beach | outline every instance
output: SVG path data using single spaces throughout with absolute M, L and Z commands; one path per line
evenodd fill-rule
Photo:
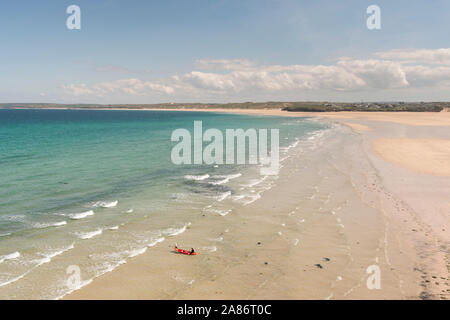
M 450 188 L 449 169 L 450 113 L 371 113 L 353 112 L 331 113 L 289 113 L 278 110 L 194 110 L 196 111 L 294 117 L 312 117 L 333 127 L 314 139 L 302 141 L 287 151 L 278 178 L 245 205 L 235 206 L 224 214 L 211 214 L 201 210 L 197 219 L 182 233 L 166 239 L 65 297 L 65 299 L 447 299 L 449 291 L 449 256 Z M 176 255 L 172 249 L 175 242 L 181 247 L 196 247 L 199 256 Z M 372 270 L 379 270 L 380 285 L 370 286 Z M 267 180 L 258 183 L 263 187 Z

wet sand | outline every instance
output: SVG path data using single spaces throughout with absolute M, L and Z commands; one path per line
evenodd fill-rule
M 260 199 L 246 206 L 237 206 L 226 216 L 199 213 L 199 218 L 182 234 L 166 240 L 65 298 L 70 299 L 421 299 L 448 299 L 449 265 L 450 179 L 446 176 L 445 157 L 450 158 L 446 144 L 450 139 L 450 113 L 425 114 L 373 113 L 306 114 L 302 113 L 288 113 L 277 110 L 214 110 L 220 112 L 298 116 L 317 116 L 336 124 L 335 128 L 321 140 L 301 145 L 282 163 L 283 167 L 274 186 L 263 193 Z M 171 248 L 175 241 L 182 247 L 197 247 L 200 254 L 196 256 L 186 256 L 173 253 Z M 367 282 L 374 267 L 380 269 L 380 289 L 369 289 Z

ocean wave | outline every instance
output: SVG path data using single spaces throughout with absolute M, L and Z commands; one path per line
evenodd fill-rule
M 160 237 L 155 239 L 152 243 L 148 244 L 146 247 L 137 249 L 124 251 L 120 253 L 115 253 L 111 255 L 117 259 L 115 262 L 107 261 L 102 263 L 99 269 L 93 277 L 80 283 L 78 286 L 67 291 L 55 299 L 57 300 L 61 299 L 65 296 L 74 292 L 91 283 L 96 278 L 114 270 L 119 266 L 127 263 L 127 260 L 123 258 L 124 254 L 127 258 L 131 258 L 137 256 L 146 252 L 147 248 L 155 245 L 160 242 L 164 241 L 164 237 Z
M 23 278 L 31 272 L 40 266 L 51 261 L 52 258 L 60 254 L 73 248 L 73 244 L 67 248 L 48 254 L 44 255 L 44 258 L 35 260 L 35 266 L 27 270 L 27 271 L 20 275 L 14 278 L 8 280 L 2 283 L 0 283 L 0 287 L 3 287 L 15 282 Z M 21 255 L 17 252 L 14 253 L 7 256 L 13 256 L 16 258 L 20 256 Z
M 104 202 L 100 201 L 93 204 L 93 208 L 94 207 L 111 208 L 116 207 L 118 203 L 118 200 L 114 200 L 116 201 L 108 202 Z
M 216 197 L 216 199 L 219 203 L 220 202 L 224 200 L 231 195 L 231 191 L 228 191 Z
M 257 185 L 258 185 L 266 180 L 269 176 L 268 175 L 264 176 L 264 177 L 260 179 L 257 179 L 251 180 L 252 181 L 248 184 L 243 184 L 242 186 L 251 188 Z
M 58 297 L 57 297 L 53 300 L 59 300 L 63 298 L 65 296 L 74 292 L 91 283 L 94 279 L 94 278 L 83 281 L 80 281 L 79 285 L 71 289 Z
M 210 176 L 209 174 L 206 174 L 202 175 L 188 175 L 184 176 L 185 179 L 190 180 L 197 181 L 201 181 L 209 178 Z
M 25 215 L 17 214 L 19 215 L 6 215 L 2 214 L 1 216 L 0 214 L 0 221 L 17 222 L 25 222 L 26 220 L 26 219 Z
M 56 251 L 44 254 L 40 254 L 44 256 L 44 257 L 35 261 L 37 263 L 36 267 L 46 263 L 48 263 L 55 257 L 61 255 L 61 254 L 74 248 L 74 244 L 72 244 L 66 248 L 61 249 Z
M 13 260 L 18 258 L 22 255 L 17 251 L 6 255 L 0 256 L 0 263 L 4 263 L 2 262 L 9 260 Z
M 215 213 L 221 216 L 225 216 L 229 214 L 232 210 L 232 209 L 225 210 L 215 209 L 206 209 L 207 211 Z
M 103 230 L 103 229 L 100 228 L 100 229 L 91 232 L 81 233 L 77 233 L 77 234 L 79 238 L 84 240 L 86 239 L 90 239 L 94 237 L 102 234 Z
M 59 221 L 61 222 L 49 223 L 36 223 L 33 227 L 37 229 L 39 229 L 51 227 L 56 227 L 65 225 L 68 223 L 65 221 Z
M 0 283 L 0 287 L 6 286 L 19 280 L 26 276 L 27 274 L 33 270 L 34 269 L 31 269 L 26 272 L 16 277 L 6 281 L 2 283 Z
M 118 230 L 119 228 L 118 224 L 117 226 L 114 226 L 107 229 L 111 230 Z
M 165 239 L 164 237 L 160 237 L 158 238 L 157 238 L 153 240 L 148 244 L 147 243 L 147 247 L 152 247 L 159 243 L 163 242 Z
M 0 237 L 5 237 L 10 235 L 13 233 L 2 233 L 4 234 L 0 234 Z
M 81 212 L 83 213 L 68 214 L 67 217 L 68 215 L 71 219 L 76 220 L 82 219 L 87 217 L 90 216 L 94 215 L 94 211 L 90 210 L 91 211 Z
M 217 179 L 223 179 L 221 180 L 210 182 L 209 183 L 213 185 L 219 185 L 227 183 L 231 180 L 239 177 L 243 175 L 240 173 L 236 173 L 238 174 L 224 175 L 220 175 L 211 177 Z
M 183 226 L 184 227 L 176 228 L 169 228 L 162 231 L 162 234 L 164 234 L 168 236 L 175 236 L 180 234 L 186 231 L 187 227 L 192 223 L 188 223 Z
M 148 247 L 143 247 L 143 248 L 132 250 L 128 252 L 128 257 L 131 258 L 142 254 L 146 252 L 147 248 Z
M 292 148 L 293 148 L 297 147 L 300 142 L 299 138 L 298 140 L 297 138 L 295 142 L 291 144 L 286 147 L 284 147 L 280 148 L 281 151 L 286 152 L 290 150 Z
M 245 206 L 250 204 L 256 201 L 261 198 L 261 195 L 259 194 L 255 194 L 257 195 L 248 195 L 244 198 L 251 198 L 247 201 L 244 201 L 243 205 Z
M 217 251 L 217 247 L 215 246 L 209 246 L 205 247 L 201 247 L 198 249 L 209 252 L 213 252 Z

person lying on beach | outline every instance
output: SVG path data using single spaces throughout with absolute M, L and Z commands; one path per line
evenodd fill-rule
M 176 252 L 185 254 L 190 255 L 197 255 L 197 253 L 192 247 L 190 251 L 181 249 L 180 250 L 175 242 L 175 250 Z

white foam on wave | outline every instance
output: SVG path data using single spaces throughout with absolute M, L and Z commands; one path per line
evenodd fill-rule
M 102 201 L 94 203 L 93 206 L 94 207 L 111 208 L 116 207 L 118 203 L 118 200 L 114 200 L 116 201 L 108 202 L 102 202 Z
M 117 226 L 110 227 L 109 230 L 118 230 L 119 228 L 118 224 Z
M 2 233 L 4 234 L 0 234 L 0 237 L 5 237 L 11 235 L 11 233 Z
M 109 272 L 111 272 L 121 265 L 128 263 L 125 259 L 121 259 L 115 262 L 105 262 L 101 271 L 97 272 L 92 278 L 87 280 L 80 283 L 80 285 L 66 292 L 60 296 L 55 299 L 57 300 L 61 299 L 65 296 L 75 291 L 80 289 L 85 286 L 91 283 L 94 279 L 99 277 Z M 128 257 L 134 257 L 145 252 L 147 248 L 141 248 L 139 249 L 127 251 L 124 253 L 128 254 Z
M 221 216 L 225 216 L 229 214 L 232 210 L 233 209 L 229 209 L 227 210 L 211 210 L 215 213 L 219 214 Z
M 190 180 L 197 181 L 201 181 L 209 178 L 210 176 L 209 174 L 206 174 L 202 175 L 188 175 L 184 176 L 185 179 Z
M 60 296 L 55 298 L 54 300 L 59 300 L 63 298 L 63 297 L 76 291 L 91 283 L 94 279 L 92 279 L 94 278 L 83 281 L 80 281 L 79 285 L 75 286 L 77 287 L 72 288 Z
M 217 201 L 220 202 L 224 200 L 230 196 L 231 195 L 231 191 L 228 191 L 222 194 L 217 197 L 216 198 Z
M 249 184 L 245 185 L 242 186 L 247 187 L 251 188 L 257 185 L 258 185 L 266 180 L 269 176 L 265 175 L 267 176 L 262 177 L 264 178 L 252 180 Z
M 246 199 L 244 198 L 249 198 L 249 200 L 243 202 L 243 205 L 246 206 L 256 201 L 261 198 L 261 195 L 259 193 L 255 195 L 247 195 L 243 198 Z
M 146 252 L 147 248 L 148 247 L 144 247 L 142 248 L 129 251 L 128 257 L 130 258 L 135 257 L 142 254 Z
M 26 276 L 29 272 L 32 272 L 30 271 L 34 269 L 31 269 L 21 275 L 18 276 L 5 282 L 1 283 L 0 282 L 0 287 L 6 286 L 19 280 Z
M 219 185 L 227 183 L 231 180 L 239 177 L 243 175 L 240 173 L 236 173 L 238 174 L 224 175 L 213 176 L 213 178 L 222 179 L 222 180 L 211 182 L 210 183 L 210 184 L 215 185 Z
M 292 148 L 298 147 L 297 146 L 300 142 L 301 141 L 297 139 L 294 143 L 290 144 L 289 146 L 280 148 L 281 151 L 285 153 L 289 151 Z
M 54 299 L 58 300 L 61 299 L 65 296 L 89 284 L 96 278 L 107 273 L 112 271 L 122 264 L 126 264 L 128 262 L 124 259 L 120 259 L 119 261 L 115 262 L 105 262 L 103 270 L 97 273 L 92 278 L 82 282 L 77 286 L 73 288 L 56 298 Z M 145 253 L 147 249 L 147 247 L 151 247 L 165 240 L 164 236 L 155 239 L 150 243 L 146 247 L 133 250 L 126 251 L 125 253 L 129 259 L 138 255 Z
M 168 236 L 175 236 L 180 234 L 186 231 L 187 227 L 192 223 L 188 223 L 183 226 L 184 227 L 176 228 L 169 228 L 165 230 L 162 231 L 162 233 Z
M 94 211 L 91 210 L 89 211 L 84 212 L 80 213 L 70 214 L 66 215 L 68 216 L 72 219 L 77 220 L 86 218 L 86 217 L 94 215 Z
M 132 208 L 128 210 L 127 209 L 126 213 L 133 213 L 134 211 L 134 209 Z
M 159 243 L 163 242 L 165 239 L 164 237 L 160 237 L 158 238 L 157 238 L 153 240 L 148 244 L 147 243 L 147 247 L 152 247 Z
M 73 248 L 74 246 L 73 244 L 67 248 L 51 253 L 44 255 L 44 258 L 36 260 L 35 261 L 35 266 L 31 268 L 22 274 L 16 277 L 2 283 L 0 283 L 0 287 L 3 287 L 15 282 L 23 278 L 28 274 L 40 266 L 51 261 L 52 258 L 63 253 Z M 20 253 L 16 252 L 14 253 L 6 256 L 10 256 L 16 258 L 20 257 Z
M 13 260 L 18 258 L 22 255 L 17 251 L 3 256 L 0 256 L 0 263 L 4 263 L 2 262 L 9 260 Z
M 20 215 L 0 215 L 0 220 L 5 221 L 9 221 L 14 222 L 16 221 L 21 222 L 25 221 L 25 215 L 18 214 Z
M 41 229 L 43 228 L 54 227 L 62 226 L 67 224 L 67 221 L 59 221 L 61 222 L 49 223 L 36 223 L 34 226 L 34 228 Z
M 84 240 L 93 238 L 94 237 L 102 234 L 103 230 L 104 229 L 100 229 L 102 228 L 95 230 L 95 231 L 83 233 L 79 233 L 77 234 L 79 238 Z
M 72 244 L 66 248 L 61 249 L 56 251 L 44 254 L 42 254 L 44 257 L 35 261 L 37 263 L 36 267 L 46 263 L 48 263 L 55 257 L 61 255 L 61 254 L 74 248 L 74 244 Z

